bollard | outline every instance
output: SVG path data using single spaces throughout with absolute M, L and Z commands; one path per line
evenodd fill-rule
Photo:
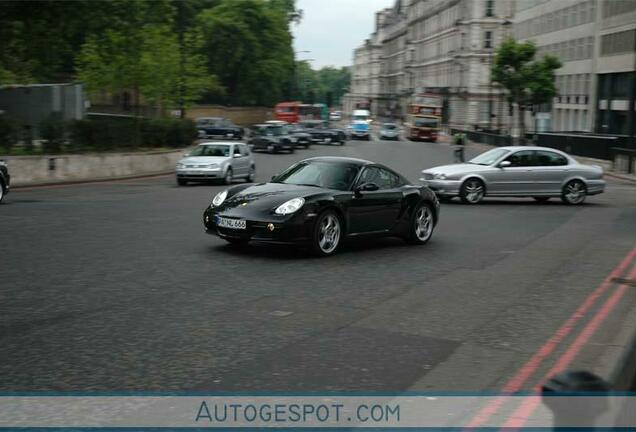
M 543 385 L 541 390 L 543 403 L 554 413 L 554 429 L 569 427 L 578 427 L 593 428 L 596 424 L 597 419 L 608 410 L 609 404 L 607 398 L 611 386 L 601 378 L 592 373 L 585 371 L 564 371 L 554 376 Z M 594 397 L 594 399 L 584 398 L 577 399 L 576 405 L 572 403 L 578 394 L 583 393 L 588 396 Z

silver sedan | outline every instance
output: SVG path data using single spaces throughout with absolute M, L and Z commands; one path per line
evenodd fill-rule
M 190 152 L 185 154 L 183 158 L 176 165 L 176 177 L 179 185 L 185 185 L 189 182 L 197 182 L 215 180 L 220 180 L 229 185 L 235 178 L 243 178 L 248 182 L 253 182 L 255 177 L 255 163 L 249 147 L 243 143 L 213 142 L 207 142 L 199 145 Z
M 422 171 L 422 181 L 432 189 L 442 200 L 458 196 L 465 203 L 474 204 L 480 202 L 485 196 L 512 197 L 531 197 L 540 202 L 544 202 L 553 197 L 560 197 L 564 203 L 573 205 L 583 203 L 588 195 L 603 194 L 605 187 L 603 176 L 603 169 L 599 166 L 580 164 L 568 154 L 552 148 L 521 146 L 512 146 L 492 149 L 478 156 L 467 163 L 440 166 Z

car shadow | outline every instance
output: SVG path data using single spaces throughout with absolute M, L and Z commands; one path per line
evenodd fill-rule
M 593 202 L 587 201 L 582 204 L 576 205 L 568 205 L 563 203 L 558 199 L 552 199 L 546 202 L 538 202 L 533 200 L 513 199 L 486 199 L 474 205 L 462 203 L 460 200 L 454 200 L 442 203 L 442 206 L 463 206 L 468 207 L 491 206 L 504 205 L 513 206 L 546 207 L 563 207 L 574 208 L 583 206 L 586 207 L 605 207 L 606 205 L 602 203 Z
M 224 253 L 235 256 L 280 260 L 282 259 L 289 260 L 321 259 L 311 254 L 306 248 L 292 245 L 281 245 L 253 242 L 246 245 L 240 245 L 224 244 L 211 246 L 209 250 L 219 253 Z M 345 256 L 351 254 L 357 254 L 376 251 L 399 250 L 406 250 L 418 247 L 409 245 L 403 240 L 396 237 L 381 237 L 383 238 L 350 239 L 341 244 L 335 256 Z

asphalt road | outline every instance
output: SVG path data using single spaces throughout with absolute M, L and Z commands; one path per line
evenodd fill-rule
M 563 206 L 557 199 L 543 205 L 530 200 L 489 200 L 475 207 L 452 203 L 442 205 L 441 221 L 429 245 L 409 247 L 400 240 L 360 241 L 345 246 L 336 256 L 320 260 L 286 247 L 251 246 L 238 249 L 203 233 L 201 213 L 222 186 L 210 185 L 178 187 L 171 176 L 147 179 L 12 191 L 0 210 L 0 391 L 107 391 L 278 390 L 301 391 L 354 390 L 499 390 L 551 338 L 636 244 L 636 186 L 610 181 L 607 192 L 578 207 Z M 343 155 L 382 161 L 416 182 L 421 169 L 452 161 L 452 148 L 443 144 L 403 142 L 353 141 L 342 147 L 318 146 L 289 155 L 257 154 L 258 180 L 264 181 L 299 159 L 319 155 Z M 613 349 L 636 305 L 636 292 L 629 290 L 569 364 L 573 367 L 595 368 Z M 526 390 L 541 380 L 618 286 L 613 283 L 581 317 L 521 384 Z

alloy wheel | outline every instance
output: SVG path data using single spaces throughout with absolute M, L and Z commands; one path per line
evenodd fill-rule
M 335 215 L 330 213 L 323 218 L 320 223 L 318 243 L 320 250 L 325 254 L 330 254 L 337 248 L 340 238 L 340 223 L 338 219 Z
M 585 186 L 582 182 L 578 181 L 572 181 L 565 186 L 563 196 L 565 203 L 574 205 L 580 204 L 585 200 L 586 196 L 586 190 Z
M 248 174 L 247 181 L 251 183 L 254 182 L 255 178 L 255 169 L 254 167 L 250 167 Z
M 433 216 L 431 210 L 426 206 L 421 206 L 418 210 L 416 214 L 415 221 L 415 234 L 418 239 L 422 242 L 427 241 L 430 237 L 432 233 L 433 227 Z
M 485 192 L 483 183 L 480 180 L 474 179 L 468 181 L 464 186 L 464 192 L 463 197 L 466 202 L 473 204 L 480 202 L 483 198 Z
M 233 173 L 231 168 L 228 168 L 224 180 L 226 185 L 227 184 L 231 184 L 233 180 Z

